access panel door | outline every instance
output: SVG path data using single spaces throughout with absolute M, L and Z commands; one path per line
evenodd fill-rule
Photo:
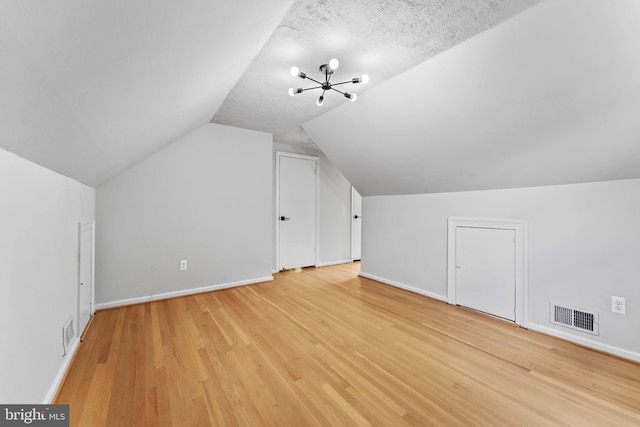
M 456 228 L 456 251 L 455 255 L 456 265 L 456 300 L 457 304 L 513 321 L 515 321 L 516 270 L 515 231 L 510 229 L 463 227 L 463 225 Z

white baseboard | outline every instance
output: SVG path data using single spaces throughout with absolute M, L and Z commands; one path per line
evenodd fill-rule
M 273 275 L 259 278 L 233 282 L 196 288 L 168 292 L 164 293 L 132 298 L 109 302 L 96 304 L 96 310 L 111 308 L 135 304 L 152 301 L 165 299 L 201 293 L 223 289 L 241 286 L 269 281 L 273 281 Z
M 539 332 L 578 344 L 604 352 L 635 361 L 640 363 L 640 353 L 635 352 L 595 341 L 588 338 L 577 336 L 573 334 L 535 323 L 529 323 L 525 326 L 530 330 Z
M 77 337 L 72 343 L 69 349 L 68 354 L 64 356 L 63 361 L 54 380 L 47 393 L 43 400 L 42 404 L 49 404 L 53 403 L 53 400 L 65 377 L 65 375 L 70 366 L 72 360 L 76 352 L 79 347 L 80 341 L 80 337 Z
M 344 260 L 340 260 L 336 261 L 326 262 L 318 264 L 318 267 L 324 267 L 333 265 L 344 264 L 354 262 L 350 259 L 346 259 Z
M 363 272 L 359 272 L 359 276 L 367 278 L 386 284 L 390 285 L 412 292 L 432 298 L 438 300 L 442 301 L 447 302 L 447 298 L 444 296 L 410 286 L 394 281 L 383 278 Z

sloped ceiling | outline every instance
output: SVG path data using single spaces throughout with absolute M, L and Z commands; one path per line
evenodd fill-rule
M 272 133 L 276 142 L 302 144 L 317 148 L 300 125 L 344 103 L 346 99 L 336 92 L 326 93 L 324 105 L 319 108 L 315 102 L 321 92 L 316 90 L 291 98 L 286 94 L 289 88 L 318 86 L 309 80 L 301 80 L 288 74 L 290 67 L 296 65 L 310 77 L 324 82 L 318 67 L 332 58 L 340 59 L 340 65 L 332 78 L 332 83 L 350 80 L 365 73 L 371 77 L 370 84 L 338 86 L 340 90 L 360 94 L 383 81 L 404 71 L 486 30 L 542 0 L 459 0 L 453 1 L 417 0 L 297 0 L 292 6 L 258 55 L 247 69 L 213 118 L 213 122 Z
M 601 1 L 597 0 L 556 0 L 545 2 L 367 91 L 354 103 L 346 103 L 303 125 L 304 129 L 363 195 L 424 193 L 563 184 L 640 177 L 640 2 L 632 0 Z
M 182 1 L 164 0 L 90 1 L 78 0 L 0 0 L 0 147 L 89 185 L 96 186 L 204 124 L 208 122 L 290 7 L 292 0 L 186 0 Z
M 640 82 L 640 2 L 633 0 L 459 0 L 277 0 L 93 1 L 71 0 L 0 0 L 0 147 L 94 187 L 210 121 L 273 133 L 275 141 L 321 148 L 363 195 L 438 192 L 541 185 L 640 177 L 639 131 Z M 360 97 L 354 104 L 335 93 L 328 95 L 322 108 L 315 106 L 316 93 L 307 92 L 291 99 L 287 94 L 288 87 L 307 87 L 308 82 L 289 76 L 291 64 L 316 77 L 317 67 L 334 56 L 342 61 L 334 79 L 346 80 L 366 72 L 372 77 L 369 85 L 348 85 Z

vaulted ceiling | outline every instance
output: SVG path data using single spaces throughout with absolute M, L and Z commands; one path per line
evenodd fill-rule
M 336 92 L 326 94 L 323 106 L 319 109 L 315 102 L 321 91 L 306 92 L 293 98 L 286 96 L 288 88 L 304 88 L 316 86 L 313 82 L 292 77 L 288 70 L 295 64 L 311 78 L 324 82 L 319 66 L 333 58 L 339 59 L 340 65 L 332 77 L 331 83 L 346 81 L 366 73 L 372 78 L 368 84 L 338 86 L 340 90 L 360 94 L 374 86 L 504 21 L 542 0 L 462 0 L 452 1 L 416 0 L 412 1 L 388 0 L 296 0 L 270 38 L 240 79 L 213 118 L 213 122 L 273 133 L 275 141 L 316 145 L 299 126 L 344 103 L 346 99 Z
M 0 1 L 0 147 L 87 184 L 95 187 L 210 121 L 273 133 L 276 141 L 321 148 L 363 195 L 472 190 L 640 177 L 640 80 L 640 5 L 634 0 L 454 0 L 274 0 L 225 2 L 217 0 L 99 2 L 75 0 Z M 292 64 L 319 80 L 318 66 L 334 56 L 341 61 L 333 79 L 342 81 L 366 73 L 372 78 L 368 85 L 347 85 L 360 96 L 354 104 L 334 92 L 327 95 L 323 107 L 316 106 L 317 92 L 306 92 L 291 99 L 286 89 L 310 85 L 288 73 Z
M 363 195 L 426 193 L 524 187 L 591 182 L 640 177 L 640 2 L 620 0 L 605 2 L 597 0 L 553 0 L 533 7 L 498 26 L 373 88 L 358 99 L 357 104 L 347 103 L 303 125 L 305 130 Z
M 137 0 L 115 1 L 83 0 L 0 0 L 0 147 L 91 186 L 100 184 L 208 122 L 279 23 L 293 0 L 181 0 Z

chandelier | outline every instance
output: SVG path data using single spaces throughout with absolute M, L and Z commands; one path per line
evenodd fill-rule
M 335 88 L 335 86 L 342 85 L 350 83 L 354 84 L 361 83 L 366 83 L 369 81 L 369 77 L 366 73 L 359 77 L 355 77 L 350 80 L 337 83 L 331 83 L 330 80 L 334 72 L 338 68 L 339 64 L 338 59 L 333 59 L 327 64 L 322 64 L 319 68 L 320 72 L 324 74 L 324 82 L 321 82 L 310 77 L 308 77 L 306 73 L 300 71 L 298 67 L 294 66 L 290 70 L 291 75 L 295 77 L 299 77 L 303 79 L 308 79 L 320 85 L 307 88 L 290 88 L 288 92 L 290 96 L 294 96 L 308 90 L 318 89 L 322 89 L 322 93 L 316 102 L 318 106 L 322 106 L 324 101 L 324 96 L 326 92 L 332 90 L 338 92 L 351 101 L 355 101 L 358 98 L 356 94 L 341 91 Z

